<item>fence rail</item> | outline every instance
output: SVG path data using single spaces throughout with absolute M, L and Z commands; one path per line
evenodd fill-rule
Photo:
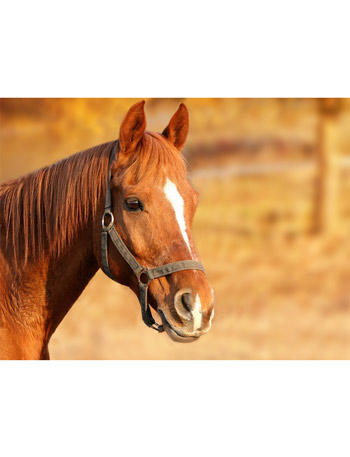
M 316 172 L 318 167 L 318 162 L 315 160 L 310 161 L 290 162 L 280 162 L 260 164 L 242 164 L 225 166 L 210 168 L 199 168 L 191 172 L 191 177 L 194 179 L 199 178 L 210 179 L 218 177 L 238 177 L 243 176 L 264 175 L 286 173 L 297 171 Z M 338 158 L 337 165 L 341 168 L 350 168 L 350 156 Z

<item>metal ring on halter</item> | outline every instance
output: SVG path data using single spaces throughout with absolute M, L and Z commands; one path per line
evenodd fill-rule
M 107 231 L 113 226 L 114 222 L 114 217 L 113 213 L 109 210 L 106 210 L 103 215 L 102 220 L 102 228 Z M 109 216 L 111 220 L 107 226 L 105 224 L 105 217 L 108 216 Z
M 149 285 L 151 281 L 151 279 L 148 272 L 148 269 L 144 267 L 138 274 L 137 276 L 138 282 L 142 284 L 144 287 Z

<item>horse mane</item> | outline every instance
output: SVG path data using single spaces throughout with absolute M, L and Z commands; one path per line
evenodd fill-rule
M 94 215 L 104 193 L 107 181 L 109 157 L 113 143 L 106 143 L 73 155 L 58 162 L 27 175 L 0 185 L 0 213 L 5 229 L 5 245 L 16 267 L 24 266 L 29 262 L 42 258 L 45 253 L 57 257 L 69 246 L 77 232 L 77 228 L 82 228 L 89 218 Z
M 108 142 L 78 153 L 27 175 L 0 185 L 0 222 L 1 232 L 5 234 L 5 247 L 16 269 L 23 267 L 28 263 L 39 259 L 47 255 L 57 258 L 68 248 L 80 228 L 84 227 L 89 219 L 94 217 L 104 195 L 107 181 L 109 158 L 114 142 Z M 136 182 L 148 175 L 152 177 L 152 183 L 165 173 L 181 174 L 186 173 L 186 167 L 182 155 L 161 135 L 145 132 L 138 153 L 133 155 L 128 163 L 120 168 L 120 173 Z

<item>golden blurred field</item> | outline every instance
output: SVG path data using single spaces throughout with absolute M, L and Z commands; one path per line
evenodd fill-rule
M 334 201 L 337 222 L 335 230 L 314 230 L 315 206 L 317 202 L 316 188 L 320 114 L 316 100 L 222 99 L 186 99 L 190 111 L 191 133 L 185 152 L 194 185 L 200 193 L 200 203 L 194 224 L 195 239 L 209 278 L 215 290 L 216 304 L 213 326 L 209 334 L 193 344 L 180 345 L 146 328 L 141 320 L 138 300 L 128 289 L 114 283 L 99 272 L 70 311 L 51 340 L 50 355 L 56 359 L 350 359 L 350 168 L 340 165 L 336 172 L 336 197 Z M 117 138 L 120 121 L 134 99 L 98 99 L 24 100 L 16 99 L 0 101 L 0 182 L 27 172 L 94 145 Z M 180 101 L 167 99 L 150 99 L 146 105 L 149 130 L 162 131 Z M 337 158 L 345 163 L 350 153 L 350 103 L 345 99 L 337 119 Z

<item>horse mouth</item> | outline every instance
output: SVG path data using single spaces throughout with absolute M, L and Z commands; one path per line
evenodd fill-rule
M 198 339 L 200 335 L 187 335 L 184 333 L 179 329 L 175 328 L 169 323 L 161 309 L 158 309 L 157 311 L 161 318 L 163 327 L 166 332 L 171 339 L 176 342 L 187 343 L 192 342 L 198 340 Z

